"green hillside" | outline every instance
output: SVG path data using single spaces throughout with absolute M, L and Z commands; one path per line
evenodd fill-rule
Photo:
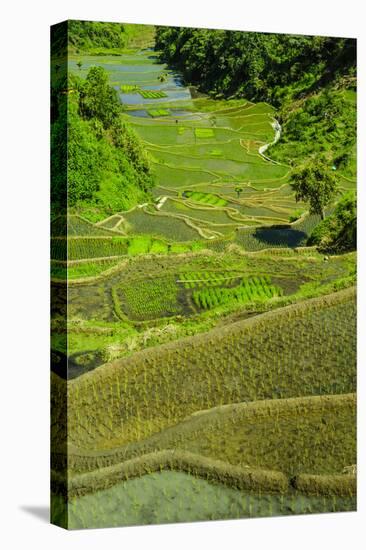
M 132 357 L 104 366 L 69 383 L 69 411 L 68 418 L 69 440 L 74 445 L 97 450 L 111 448 L 147 437 L 179 421 L 196 411 L 228 403 L 309 395 L 318 395 L 353 392 L 355 388 L 355 299 L 354 288 L 280 309 L 179 341 L 136 353 Z M 63 413 L 59 409 L 59 415 L 53 419 L 55 441 L 64 422 Z M 189 387 L 185 382 L 190 379 Z
M 54 207 L 62 203 L 65 191 L 64 170 L 64 149 L 56 146 L 64 134 L 64 122 L 67 115 L 68 146 L 67 151 L 67 189 L 68 206 L 76 208 L 94 221 L 102 219 L 113 212 L 130 208 L 140 201 L 147 199 L 154 183 L 150 168 L 149 158 L 131 127 L 122 117 L 122 109 L 115 90 L 109 85 L 107 73 L 101 67 L 91 67 L 84 81 L 75 75 L 69 75 L 68 82 L 60 81 L 53 90 L 53 117 L 51 129 L 51 139 L 55 145 L 52 149 L 52 171 L 55 175 L 51 191 Z M 63 98 L 66 93 L 68 98 L 66 104 Z
M 269 149 L 270 158 L 293 165 L 305 158 L 325 153 L 330 166 L 337 168 L 343 187 L 348 188 L 356 178 L 356 40 L 352 39 L 257 33 L 249 33 L 196 29 L 157 27 L 156 48 L 161 51 L 162 58 L 183 72 L 187 82 L 198 85 L 200 89 L 216 97 L 244 97 L 253 101 L 267 101 L 279 109 L 279 120 L 282 126 L 282 136 L 279 142 Z M 213 61 L 220 58 L 219 66 Z
M 356 349 L 357 218 L 356 171 L 356 43 L 355 39 L 80 21 L 69 21 L 52 27 L 51 94 L 51 309 L 51 399 L 51 511 L 53 522 L 71 528 L 80 528 L 356 510 Z

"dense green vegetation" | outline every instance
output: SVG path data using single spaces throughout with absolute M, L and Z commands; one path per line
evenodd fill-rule
M 318 214 L 323 221 L 325 217 L 325 210 L 330 204 L 338 190 L 336 178 L 328 169 L 324 160 L 318 157 L 316 160 L 312 160 L 294 170 L 291 175 L 291 186 L 295 192 L 296 201 L 302 201 L 309 202 L 310 206 L 309 210 L 310 214 Z
M 107 73 L 100 67 L 91 67 L 84 81 L 75 76 L 71 76 L 66 90 L 62 84 L 54 95 L 68 93 L 67 111 L 68 129 L 67 172 L 68 184 L 68 203 L 70 207 L 76 206 L 80 209 L 94 205 L 106 214 L 127 209 L 147 197 L 153 185 L 153 179 L 150 171 L 149 160 L 137 137 L 126 121 L 121 118 L 121 107 L 115 90 L 109 86 Z M 63 131 L 61 119 L 67 114 L 62 111 L 54 121 L 52 127 L 52 138 L 57 144 L 58 134 Z M 64 181 L 53 181 L 52 196 L 54 202 L 58 203 L 63 192 Z M 64 150 L 54 146 L 52 159 L 55 173 L 63 160 Z
M 279 119 L 282 125 L 282 139 L 268 150 L 272 159 L 293 164 L 323 152 L 327 156 L 329 169 L 333 166 L 344 176 L 354 179 L 356 174 L 355 159 L 356 155 L 355 146 L 356 107 L 355 103 L 356 71 L 356 41 L 352 39 L 238 32 L 197 29 L 157 27 L 156 48 L 162 52 L 162 58 L 182 71 L 187 81 L 196 84 L 203 90 L 216 96 L 241 97 L 257 101 L 266 101 L 279 108 Z
M 356 40 L 350 39 L 243 32 L 173 27 L 157 27 L 156 40 L 156 49 L 162 51 L 163 59 L 181 70 L 188 81 L 199 85 L 202 90 L 218 95 L 246 97 L 252 100 L 266 101 L 277 106 L 281 105 L 287 97 L 297 97 L 337 76 L 354 75 Z
M 51 225 L 52 329 L 52 514 L 55 521 L 71 528 L 349 510 L 356 504 L 356 255 L 355 40 L 349 39 L 158 27 L 149 26 L 75 21 L 62 24 L 53 30 L 52 65 L 52 221 Z
M 354 192 L 347 192 L 339 202 L 333 214 L 321 222 L 313 231 L 308 241 L 309 245 L 317 245 L 324 250 L 334 251 L 355 250 L 357 243 L 357 228 L 356 205 L 356 196 Z
M 146 112 L 152 117 L 156 117 L 167 116 L 170 114 L 169 110 L 165 109 L 150 109 Z
M 304 158 L 315 157 L 321 154 L 325 156 L 329 169 L 334 170 L 342 186 L 348 188 L 356 179 L 356 104 L 355 81 L 352 77 L 338 81 L 331 81 L 326 88 L 313 91 L 308 95 L 295 101 L 291 105 L 286 104 L 280 109 L 279 116 L 283 131 L 281 140 L 269 149 L 269 153 L 272 158 L 279 161 L 287 161 L 295 165 Z
M 110 53 L 119 54 L 123 52 L 127 47 L 136 46 L 136 41 L 140 44 L 145 41 L 149 42 L 153 37 L 154 32 L 153 27 L 146 25 L 121 24 L 115 23 L 84 21 L 69 20 L 68 25 L 68 30 L 69 48 L 77 53 L 85 52 L 97 54 Z

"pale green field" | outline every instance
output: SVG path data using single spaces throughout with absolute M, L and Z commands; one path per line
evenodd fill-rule
M 69 529 L 98 528 L 148 524 L 153 524 L 262 517 L 340 511 L 353 511 L 356 507 L 356 497 L 315 497 L 296 494 L 278 495 L 249 493 L 203 480 L 182 472 L 164 472 L 146 475 L 139 478 L 117 484 L 112 488 L 71 500 L 69 508 Z M 59 512 L 59 501 L 55 497 L 52 514 L 55 518 Z

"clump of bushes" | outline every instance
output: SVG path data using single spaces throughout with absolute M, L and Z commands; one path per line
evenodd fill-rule
M 357 243 L 357 229 L 356 206 L 356 196 L 354 192 L 350 191 L 340 200 L 333 214 L 322 221 L 316 226 L 308 240 L 308 246 L 317 245 L 321 250 L 333 252 L 338 252 L 355 250 Z

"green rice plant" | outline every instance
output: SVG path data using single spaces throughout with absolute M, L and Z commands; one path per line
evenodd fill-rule
M 207 138 L 211 138 L 215 136 L 214 130 L 211 128 L 195 128 L 195 136 L 198 138 L 203 138 L 201 139 Z
M 178 314 L 182 311 L 178 301 L 178 288 L 173 277 L 165 277 L 163 278 L 155 278 L 152 280 L 148 280 L 132 282 L 126 285 L 120 285 L 115 287 L 114 301 L 119 303 L 120 307 L 124 307 L 126 312 L 131 319 L 143 320 L 174 315 Z
M 170 246 L 170 251 L 172 251 L 170 245 L 162 241 L 157 240 L 153 240 L 152 244 L 150 248 L 149 252 L 153 254 L 167 254 Z
M 171 165 L 171 166 L 160 164 L 154 164 L 153 169 L 156 175 L 158 183 L 162 186 L 171 189 L 175 189 L 179 190 L 183 189 L 188 185 L 211 182 L 218 179 L 218 176 L 208 170 L 200 169 L 189 169 L 182 167 Z
M 51 237 L 64 237 L 68 236 L 72 237 L 77 236 L 111 236 L 116 233 L 113 230 L 100 227 L 95 225 L 91 222 L 77 215 L 61 215 L 54 218 L 51 224 Z
M 95 277 L 107 271 L 121 263 L 119 259 L 115 260 L 91 261 L 68 265 L 60 265 L 54 262 L 51 263 L 51 278 L 56 279 L 73 280 L 82 278 Z
M 216 286 L 202 290 L 194 291 L 192 297 L 195 304 L 198 308 L 205 309 L 210 309 L 218 306 L 236 303 L 246 304 L 255 301 L 265 301 L 274 297 L 283 295 L 283 291 L 280 287 L 271 284 L 270 279 L 267 275 L 266 277 L 259 277 L 243 278 L 240 285 L 230 288 L 225 288 Z M 222 283 L 219 278 L 218 284 Z
M 121 92 L 125 94 L 133 93 L 138 91 L 140 94 L 140 89 L 138 85 L 134 84 L 121 84 L 120 87 Z
M 127 256 L 133 256 L 145 254 L 154 254 L 181 253 L 201 249 L 199 243 L 192 243 L 182 244 L 170 243 L 166 240 L 144 235 L 138 235 L 127 237 L 123 236 L 95 237 L 71 237 L 67 239 L 63 237 L 55 237 L 51 239 L 51 259 L 65 262 L 91 259 L 84 268 L 84 273 L 88 271 L 90 275 L 95 274 L 104 270 L 101 264 L 92 263 L 92 259 L 106 259 L 111 260 L 115 257 Z M 182 230 L 188 235 L 196 235 L 194 230 L 188 231 L 191 229 L 182 222 L 183 224 Z M 74 269 L 75 273 L 83 271 L 83 268 L 79 267 Z M 57 271 L 57 263 L 53 264 L 53 272 Z
M 214 149 L 210 150 L 210 156 L 215 157 L 222 157 L 223 155 L 223 151 L 220 149 Z
M 300 474 L 294 478 L 294 484 L 296 489 L 303 493 L 312 495 L 339 496 L 355 496 L 357 492 L 357 482 L 356 475 L 352 474 L 325 475 L 313 474 Z M 354 418 L 354 427 L 356 423 Z
M 150 252 L 152 245 L 152 239 L 146 236 L 139 236 L 141 237 L 136 237 L 129 239 L 128 244 L 127 254 L 131 256 L 141 254 L 145 254 Z
M 129 240 L 124 237 L 117 237 L 81 237 L 69 238 L 67 243 L 68 259 L 71 260 L 76 260 L 90 258 L 95 258 L 119 256 L 127 254 L 129 245 Z
M 75 476 L 69 480 L 69 495 L 73 497 L 108 488 L 114 485 L 117 481 L 131 479 L 148 473 L 159 472 L 163 470 L 182 471 L 200 478 L 223 483 L 244 490 L 254 491 L 263 490 L 267 492 L 286 492 L 288 488 L 288 481 L 285 475 L 278 471 L 254 469 L 249 469 L 236 465 L 232 465 L 187 451 L 167 449 L 147 454 L 128 460 L 121 464 L 102 469 L 100 471 L 87 473 L 81 476 Z
M 241 275 L 240 272 L 226 271 L 186 271 L 180 273 L 179 278 L 177 282 L 182 282 L 185 288 L 198 288 L 214 286 L 219 286 L 225 283 L 229 285 L 234 281 L 239 279 Z
M 184 471 L 242 489 L 259 490 L 287 493 L 290 478 L 296 475 L 295 484 L 299 490 L 308 494 L 351 496 L 355 495 L 355 475 L 338 474 L 345 462 L 354 461 L 356 454 L 355 423 L 356 407 L 355 394 L 334 396 L 320 396 L 224 405 L 193 414 L 182 423 L 142 441 L 103 455 L 90 453 L 86 455 L 83 467 L 92 472 L 88 475 L 93 483 L 87 483 L 85 474 L 80 488 L 76 477 L 72 480 L 70 489 L 73 494 L 81 494 L 110 486 L 126 472 L 129 478 L 141 475 L 147 470 L 152 471 L 167 469 Z M 73 469 L 79 470 L 82 456 L 71 453 L 70 460 Z M 99 466 L 108 465 L 105 471 L 94 472 L 98 460 Z M 316 490 L 317 486 L 322 487 L 319 494 Z M 281 445 L 275 445 L 280 439 Z
M 228 201 L 214 194 L 210 193 L 206 193 L 194 191 L 187 190 L 183 192 L 182 196 L 191 200 L 205 204 L 216 206 L 226 206 Z
M 144 99 L 157 99 L 167 97 L 167 94 L 164 92 L 160 90 L 156 91 L 152 90 L 147 90 L 139 89 L 138 92 Z
M 154 118 L 157 117 L 161 117 L 168 116 L 170 115 L 170 111 L 166 109 L 151 109 L 147 111 L 150 116 Z
M 145 212 L 141 209 L 137 209 L 123 215 L 131 226 L 131 230 L 134 234 L 151 235 L 149 236 L 161 237 L 174 242 L 179 242 L 199 240 L 202 238 L 197 231 L 182 220 L 172 216 L 157 214 L 152 214 Z

